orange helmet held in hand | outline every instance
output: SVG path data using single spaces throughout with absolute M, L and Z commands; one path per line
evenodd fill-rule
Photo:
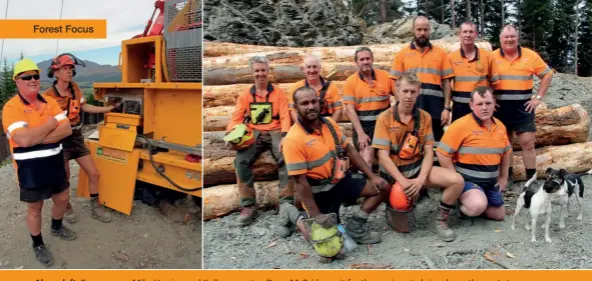
M 389 197 L 389 202 L 392 208 L 399 211 L 405 211 L 409 210 L 412 206 L 412 200 L 406 195 L 404 190 L 399 182 L 395 182 L 392 186 Z

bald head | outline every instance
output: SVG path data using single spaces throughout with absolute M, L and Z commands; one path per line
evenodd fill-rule
M 426 25 L 426 23 L 429 27 L 429 19 L 425 16 L 421 15 L 416 17 L 415 17 L 413 21 L 412 26 L 414 28 L 418 25 Z
M 303 64 L 306 65 L 310 65 L 314 64 L 319 65 L 321 64 L 321 61 L 319 57 L 315 55 L 311 54 L 308 54 L 304 56 L 303 60 Z
M 316 80 L 320 78 L 321 69 L 321 61 L 319 57 L 310 53 L 303 58 L 303 64 L 301 67 L 301 69 L 304 73 L 308 81 Z
M 415 40 L 415 44 L 421 48 L 428 46 L 431 30 L 430 24 L 428 18 L 424 16 L 417 16 L 413 21 L 413 31 Z

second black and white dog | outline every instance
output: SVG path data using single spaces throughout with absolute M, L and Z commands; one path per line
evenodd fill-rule
M 546 215 L 546 219 L 542 227 L 545 231 L 545 241 L 551 244 L 552 240 L 549 236 L 549 227 L 551 219 L 552 209 L 552 205 L 561 205 L 559 224 L 560 229 L 565 228 L 564 220 L 569 212 L 569 199 L 574 193 L 577 201 L 578 201 L 579 209 L 577 220 L 582 220 L 582 215 L 584 191 L 584 185 L 581 176 L 585 174 L 592 174 L 592 170 L 582 174 L 571 174 L 562 169 L 557 170 L 549 167 L 546 171 L 546 179 L 542 186 L 531 185 L 536 181 L 537 176 L 536 174 L 530 179 L 526 183 L 521 194 L 517 201 L 517 204 L 511 228 L 515 230 L 515 220 L 522 207 L 528 209 L 532 219 L 530 227 L 525 219 L 525 228 L 531 231 L 531 241 L 536 243 L 536 228 L 537 218 L 541 215 Z

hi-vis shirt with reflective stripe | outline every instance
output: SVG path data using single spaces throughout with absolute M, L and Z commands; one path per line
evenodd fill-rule
M 59 125 L 69 122 L 65 115 L 55 100 L 49 97 L 36 96 L 41 105 L 38 109 L 32 105 L 19 94 L 17 94 L 5 104 L 2 113 L 2 119 L 4 130 L 8 137 L 13 159 L 17 174 L 20 187 L 31 189 L 50 186 L 64 183 L 65 179 L 64 161 L 61 142 L 57 142 L 37 145 L 29 147 L 21 147 L 15 142 L 13 138 L 18 131 L 28 128 L 34 128 L 39 127 L 46 123 L 49 118 L 55 118 Z
M 323 124 L 320 131 L 305 127 L 300 121 L 292 126 L 285 138 L 282 150 L 289 176 L 306 175 L 308 179 L 319 180 L 329 179 L 333 172 L 334 157 L 336 154 L 336 146 L 331 132 L 326 124 Z M 329 117 L 326 117 L 327 122 L 331 122 L 341 143 L 344 150 L 349 142 L 343 134 L 336 122 Z M 332 186 L 330 185 L 313 187 L 313 193 L 331 190 Z
M 452 89 L 452 101 L 460 103 L 469 103 L 470 99 L 470 94 L 477 86 L 493 86 L 499 82 L 499 77 L 497 71 L 496 65 L 493 60 L 493 57 L 489 51 L 475 47 L 475 56 L 471 61 L 466 57 L 463 49 L 461 47 L 459 50 L 449 53 L 448 55 L 454 74 L 454 81 Z
M 71 95 L 63 96 L 59 94 L 56 87 L 58 81 L 54 81 L 53 86 L 45 90 L 41 95 L 46 98 L 50 97 L 56 100 L 56 101 L 67 117 L 70 115 L 70 124 L 73 126 L 80 125 L 81 121 L 80 115 L 79 113 L 71 114 L 71 100 L 75 100 L 79 101 L 78 107 L 80 107 L 87 102 L 84 97 L 82 92 L 76 82 L 71 82 L 68 88 Z
M 412 72 L 416 74 L 421 82 L 421 91 L 417 103 L 420 108 L 426 110 L 434 119 L 439 119 L 441 113 L 444 108 L 444 95 L 442 87 L 442 80 L 450 78 L 454 76 L 450 61 L 447 57 L 447 52 L 443 49 L 430 43 L 422 53 L 417 49 L 414 42 L 413 42 L 396 54 L 392 64 L 390 75 L 391 79 L 397 79 L 405 72 Z
M 388 72 L 378 69 L 373 69 L 372 74 L 373 83 L 372 85 L 363 79 L 362 73 L 357 72 L 348 77 L 344 85 L 343 104 L 354 104 L 359 118 L 361 122 L 374 122 L 379 114 L 390 107 L 390 98 L 393 92 Z
M 533 75 L 542 78 L 552 71 L 538 54 L 532 50 L 524 47 L 518 47 L 518 57 L 511 61 L 506 58 L 502 49 L 498 49 L 492 52 L 499 75 L 499 83 L 494 87 L 496 99 L 501 100 L 508 100 L 521 101 L 530 99 L 532 97 L 533 81 Z
M 491 187 L 496 184 L 502 159 L 507 153 L 511 153 L 512 149 L 506 133 L 506 129 L 502 122 L 494 117 L 490 130 L 485 126 L 482 121 L 473 114 L 468 114 L 452 123 L 448 128 L 439 144 L 437 151 L 444 155 L 452 158 L 456 171 L 460 173 L 465 180 L 478 184 L 485 188 Z
M 379 115 L 377 120 L 372 145 L 375 149 L 384 150 L 389 150 L 391 159 L 403 175 L 408 178 L 412 177 L 417 174 L 420 170 L 423 158 L 422 154 L 415 155 L 412 159 L 406 160 L 400 159 L 396 153 L 399 149 L 399 145 L 406 132 L 413 132 L 415 122 L 421 118 L 418 135 L 421 145 L 434 145 L 434 137 L 432 129 L 432 118 L 426 111 L 416 108 L 414 111 L 413 118 L 406 124 L 402 122 L 398 113 L 396 105 Z M 380 165 L 380 170 L 384 173 L 389 173 Z

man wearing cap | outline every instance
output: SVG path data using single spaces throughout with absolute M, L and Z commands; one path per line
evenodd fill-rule
M 116 106 L 99 107 L 87 104 L 82 92 L 78 86 L 72 79 L 76 74 L 75 65 L 85 66 L 84 62 L 70 54 L 61 54 L 53 59 L 48 69 L 48 78 L 56 78 L 52 86 L 43 93 L 43 97 L 50 97 L 55 99 L 58 103 L 68 119 L 72 128 L 72 134 L 62 141 L 65 162 L 66 174 L 68 179 L 70 174 L 69 163 L 70 160 L 75 160 L 89 178 L 89 186 L 91 201 L 91 217 L 103 222 L 108 222 L 112 219 L 99 202 L 98 186 L 100 175 L 87 147 L 85 146 L 84 139 L 81 131 L 82 127 L 82 123 L 80 113 L 82 111 L 90 113 L 104 113 L 112 111 Z M 70 202 L 68 202 L 65 218 L 70 224 L 76 222 L 76 218 Z
M 228 147 L 237 151 L 234 165 L 236 170 L 240 203 L 242 209 L 237 221 L 239 226 L 249 225 L 257 214 L 256 195 L 254 184 L 255 177 L 252 168 L 259 155 L 269 148 L 278 164 L 278 171 L 280 195 L 280 203 L 287 202 L 294 203 L 294 194 L 288 189 L 288 178 L 281 151 L 284 138 L 290 128 L 291 122 L 289 112 L 288 99 L 280 88 L 272 85 L 268 80 L 269 62 L 265 57 L 257 56 L 252 58 L 249 63 L 255 83 L 251 88 L 239 94 L 235 108 L 227 128 L 227 132 L 232 135 L 237 128 L 246 128 L 250 135 L 252 143 L 243 147 L 238 147 L 229 140 Z M 288 235 L 280 233 L 281 236 Z
M 65 168 L 61 140 L 71 134 L 71 128 L 67 118 L 55 100 L 51 98 L 44 98 L 39 94 L 40 86 L 40 69 L 31 59 L 23 59 L 15 64 L 13 78 L 17 88 L 17 94 L 4 105 L 2 113 L 3 128 L 9 138 L 9 142 L 20 188 L 20 200 L 28 205 L 27 217 L 26 221 L 33 243 L 33 249 L 37 260 L 47 266 L 53 263 L 52 255 L 42 239 L 41 230 L 42 221 L 41 217 L 44 200 L 51 198 L 54 202 L 51 213 L 51 234 L 65 240 L 73 240 L 77 238 L 76 233 L 61 223 L 69 200 L 68 183 Z

